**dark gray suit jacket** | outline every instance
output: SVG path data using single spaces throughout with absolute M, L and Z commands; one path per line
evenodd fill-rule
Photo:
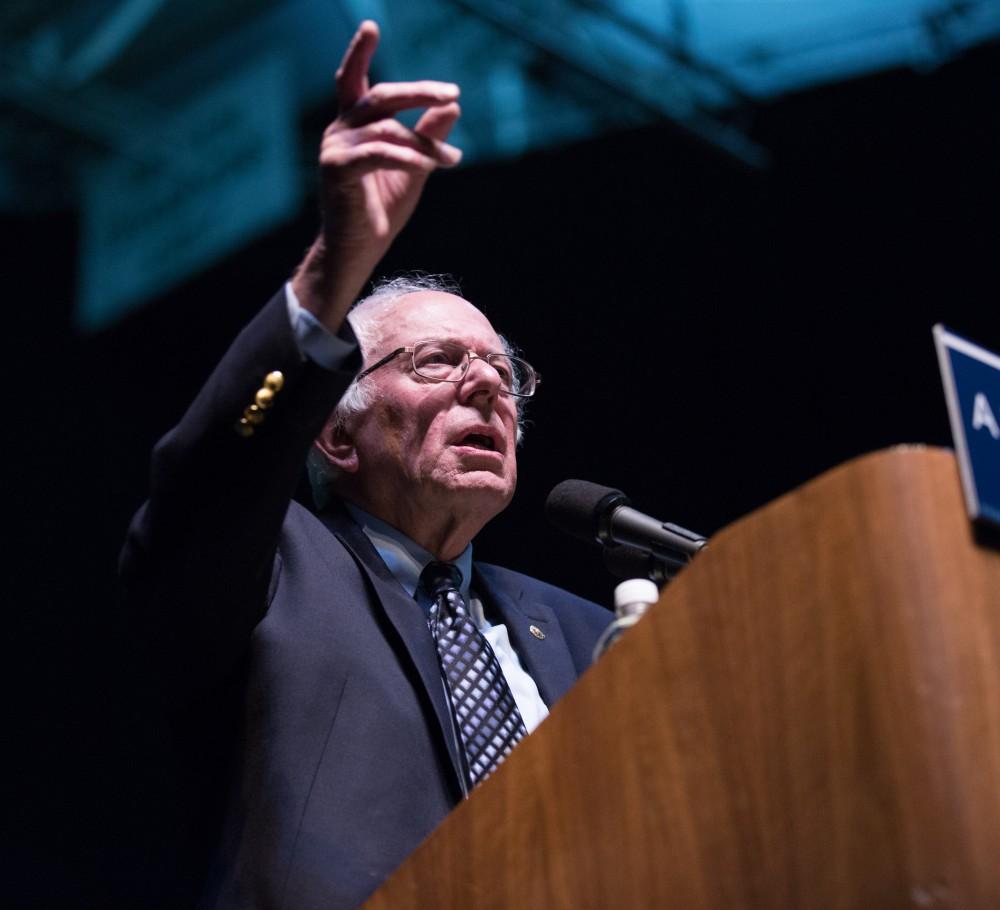
M 336 374 L 301 360 L 288 325 L 283 295 L 278 295 L 239 337 L 179 425 L 157 446 L 153 460 L 151 497 L 133 522 L 121 563 L 130 609 L 153 658 L 160 690 L 176 714 L 222 703 L 216 727 L 227 744 L 226 799 L 203 904 L 214 907 L 350 908 L 359 905 L 460 800 L 459 767 L 437 660 L 422 610 L 397 582 L 363 533 L 340 508 L 317 516 L 291 500 L 306 452 L 358 365 Z M 495 620 L 506 623 L 512 643 L 548 706 L 558 700 L 589 663 L 591 649 L 610 618 L 605 610 L 566 592 L 506 569 L 476 564 L 474 584 Z M 233 429 L 267 372 L 282 371 L 286 380 L 263 424 L 248 438 Z M 529 634 L 531 624 L 543 631 L 544 640 Z M 214 698 L 221 691 L 236 693 L 229 701 Z

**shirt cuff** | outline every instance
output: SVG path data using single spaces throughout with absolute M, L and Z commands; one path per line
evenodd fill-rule
M 312 313 L 301 306 L 290 282 L 286 282 L 285 291 L 289 321 L 300 353 L 304 360 L 309 360 L 326 369 L 333 371 L 342 371 L 351 368 L 351 359 L 357 357 L 359 346 L 348 321 L 344 320 L 343 326 L 338 334 L 331 333 Z

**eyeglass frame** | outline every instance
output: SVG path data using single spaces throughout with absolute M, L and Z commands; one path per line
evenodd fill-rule
M 527 395 L 500 388 L 500 394 L 523 399 L 532 398 L 541 382 L 541 376 L 531 364 L 521 358 L 502 352 L 492 352 L 482 355 L 465 347 L 466 364 L 461 376 L 457 379 L 447 379 L 428 376 L 418 371 L 415 361 L 415 352 L 418 346 L 430 343 L 446 343 L 461 348 L 460 343 L 437 339 L 424 339 L 411 346 L 403 346 L 396 349 L 357 375 L 355 381 L 358 382 L 379 368 L 389 363 L 401 353 L 411 354 L 411 366 L 415 374 L 431 382 L 447 382 L 456 384 L 464 381 L 474 358 L 482 360 L 492 367 L 491 357 L 504 357 L 525 364 L 534 376 L 532 392 Z

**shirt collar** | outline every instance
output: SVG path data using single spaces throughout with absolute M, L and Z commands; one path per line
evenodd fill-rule
M 411 597 L 415 596 L 421 574 L 426 565 L 436 559 L 432 554 L 417 544 L 398 529 L 377 518 L 354 504 L 345 501 L 344 505 L 351 516 L 367 536 L 392 574 Z M 470 603 L 470 587 L 472 568 L 472 547 L 471 542 L 458 558 L 452 561 L 462 574 L 461 593 L 467 604 Z

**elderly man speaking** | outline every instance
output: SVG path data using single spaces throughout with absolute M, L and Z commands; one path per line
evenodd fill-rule
M 163 695 L 192 755 L 215 756 L 217 805 L 205 804 L 200 835 L 212 845 L 200 897 L 203 907 L 348 908 L 359 905 L 451 809 L 488 775 L 583 671 L 608 615 L 595 605 L 524 575 L 472 561 L 471 540 L 515 493 L 520 407 L 538 388 L 538 377 L 474 306 L 440 283 L 389 281 L 347 313 L 415 205 L 430 172 L 458 163 L 460 152 L 445 141 L 459 114 L 457 86 L 432 81 L 368 85 L 368 67 L 379 38 L 374 22 L 359 27 L 337 73 L 339 116 L 325 131 L 320 153 L 323 227 L 293 278 L 238 337 L 179 424 L 155 447 L 150 498 L 131 526 L 121 563 L 129 609 L 149 646 Z M 291 500 L 307 455 L 322 507 L 316 515 Z M 394 116 L 413 108 L 426 109 L 412 130 Z

